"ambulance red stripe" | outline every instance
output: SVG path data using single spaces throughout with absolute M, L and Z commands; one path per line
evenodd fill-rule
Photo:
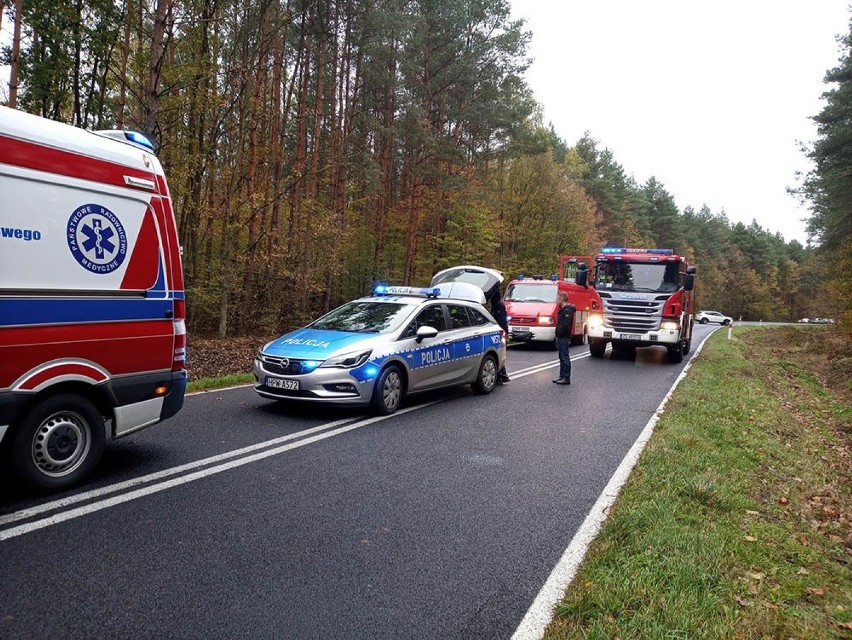
M 3 149 L 3 162 L 15 166 L 87 180 L 92 180 L 126 188 L 125 175 L 151 181 L 153 173 L 73 153 L 38 144 L 0 135 L 0 145 Z
M 158 321 L 109 323 L 56 326 L 11 328 L 0 331 L 0 388 L 7 388 L 17 380 L 23 372 L 35 369 L 41 364 L 52 360 L 80 358 L 96 362 L 113 376 L 144 371 L 167 370 L 172 366 L 172 347 L 174 339 L 171 320 Z

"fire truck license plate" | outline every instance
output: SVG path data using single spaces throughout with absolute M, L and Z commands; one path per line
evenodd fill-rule
M 265 385 L 271 388 L 276 388 L 288 390 L 299 390 L 299 381 L 297 380 L 282 379 L 267 377 L 265 381 Z
M 639 340 L 641 339 L 641 335 L 637 334 L 620 334 L 620 339 L 629 340 Z

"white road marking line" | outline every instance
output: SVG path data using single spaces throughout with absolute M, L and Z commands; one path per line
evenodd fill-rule
M 9 539 L 134 500 L 149 495 L 204 478 L 326 439 L 384 420 L 428 407 L 443 401 L 438 400 L 400 410 L 388 416 L 380 416 L 367 419 L 288 444 L 205 469 L 163 482 L 66 511 L 38 520 L 0 531 L 0 542 Z
M 704 339 L 671 387 L 653 415 L 619 465 L 547 579 L 514 633 L 511 640 L 540 640 L 544 635 L 545 630 L 551 619 L 554 608 L 562 598 L 566 590 L 573 580 L 592 542 L 599 532 L 622 487 L 626 482 L 647 443 L 650 439 L 666 405 L 678 385 L 685 377 L 688 370 L 706 342 L 708 335 Z
M 0 517 L 0 526 L 21 520 L 27 519 L 36 515 L 134 487 L 194 469 L 215 463 L 301 437 L 336 427 L 358 419 L 355 416 L 335 421 L 231 451 L 149 474 L 111 485 L 84 492 L 1 516 Z
M 84 492 L 8 514 L 0 516 L 0 526 L 27 519 L 37 515 L 110 494 L 209 465 L 298 438 L 336 427 L 358 419 L 355 417 L 350 417 L 256 444 L 168 469 L 163 470 L 104 487 Z M 558 360 L 510 372 L 513 377 L 521 377 L 558 364 Z M 225 391 L 244 387 L 230 387 L 214 391 Z M 213 391 L 202 391 L 192 395 L 215 392 Z
M 559 360 L 547 362 L 520 370 L 517 372 L 509 372 L 511 379 L 526 377 L 524 376 L 531 375 L 555 367 L 559 365 Z M 570 358 L 572 362 L 590 357 L 590 353 L 587 352 Z
M 104 487 L 84 492 L 8 514 L 0 516 L 0 527 L 83 502 L 136 487 L 206 466 L 211 465 L 259 450 L 268 448 L 298 438 L 329 430 L 357 419 L 356 417 L 350 417 L 245 447 L 149 474 Z M 534 365 L 510 372 L 512 377 L 519 378 L 536 373 L 558 365 L 559 360 Z M 396 415 L 433 404 L 435 402 L 416 407 L 412 407 L 399 411 Z M 390 416 L 382 416 L 358 425 L 365 426 L 380 419 L 384 419 Z M 572 357 L 572 361 L 588 357 L 588 353 Z M 243 387 L 231 387 L 215 391 L 221 391 Z M 4 539 L 4 532 L 0 532 L 0 541 Z M 324 438 L 312 438 L 311 442 L 319 440 Z M 198 393 L 212 393 L 212 390 Z M 22 527 L 6 530 L 13 531 Z M 345 433 L 342 430 L 335 433 Z M 290 449 L 281 449 L 282 452 Z M 52 518 L 58 518 L 60 514 Z

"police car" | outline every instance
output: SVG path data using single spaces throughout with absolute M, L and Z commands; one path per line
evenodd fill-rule
M 470 383 L 476 392 L 486 395 L 493 390 L 506 358 L 506 336 L 483 305 L 485 297 L 481 288 L 466 282 L 445 282 L 429 288 L 376 286 L 372 295 L 348 303 L 328 313 L 306 327 L 287 334 L 267 344 L 259 350 L 254 363 L 255 389 L 260 396 L 278 400 L 316 401 L 337 404 L 369 405 L 377 414 L 386 415 L 396 412 L 406 394 Z

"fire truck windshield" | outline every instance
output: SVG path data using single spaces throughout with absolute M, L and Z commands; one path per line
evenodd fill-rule
M 504 297 L 505 301 L 520 302 L 555 302 L 558 290 L 558 288 L 555 283 L 551 284 L 531 282 L 523 282 L 510 284 Z
M 595 289 L 602 290 L 648 292 L 675 292 L 678 288 L 678 282 L 679 272 L 677 263 L 634 263 L 619 261 L 598 262 L 594 285 Z

